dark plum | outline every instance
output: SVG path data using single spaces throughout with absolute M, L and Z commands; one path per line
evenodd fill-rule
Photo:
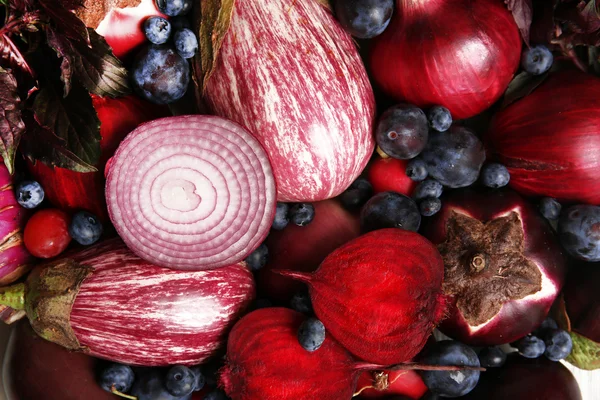
M 510 176 L 508 169 L 504 165 L 497 163 L 489 163 L 484 166 L 481 172 L 481 180 L 484 186 L 491 188 L 498 188 L 506 186 L 509 182 Z
M 183 396 L 174 396 L 170 393 L 168 391 L 165 385 L 164 372 L 157 369 L 151 369 L 149 370 L 144 370 L 138 374 L 131 390 L 131 395 L 137 397 L 137 400 L 187 400 L 191 399 L 191 394 Z
M 523 338 L 512 344 L 512 346 L 516 348 L 523 357 L 530 358 L 537 358 L 543 355 L 546 349 L 544 341 L 536 336 L 530 335 Z
M 470 392 L 477 385 L 480 376 L 480 372 L 476 370 L 460 370 L 456 371 L 418 371 L 424 382 L 430 391 L 443 397 L 456 397 L 463 396 Z M 480 365 L 478 357 L 474 350 L 462 343 L 450 340 L 444 340 L 435 343 L 425 350 L 423 354 L 419 357 L 419 362 L 432 365 L 462 366 L 479 367 Z
M 196 384 L 196 376 L 190 368 L 182 365 L 177 365 L 170 368 L 165 375 L 165 386 L 168 392 L 174 396 L 181 397 L 186 396 L 193 392 Z
M 439 212 L 442 206 L 442 203 L 440 199 L 435 197 L 429 197 L 420 201 L 419 205 L 419 209 L 422 216 L 429 217 L 434 215 Z
M 346 209 L 353 210 L 362 207 L 369 199 L 373 194 L 373 188 L 371 184 L 367 179 L 363 178 L 358 178 L 351 184 L 349 188 L 344 191 L 339 197 L 342 204 Z
M 440 106 L 434 106 L 429 110 L 427 115 L 428 117 L 430 127 L 435 130 L 439 132 L 444 132 L 448 130 L 451 126 L 453 121 L 450 111 L 446 107 Z
M 553 330 L 546 331 L 543 338 L 546 346 L 544 354 L 547 358 L 553 361 L 559 361 L 568 357 L 572 350 L 573 346 L 571 337 L 567 331 L 559 329 L 551 329 Z
M 600 261 L 600 207 L 591 205 L 576 205 L 568 208 L 562 213 L 558 223 L 558 231 L 561 243 L 571 256 L 586 261 Z
M 156 44 L 164 44 L 169 40 L 171 33 L 172 28 L 170 22 L 166 19 L 162 17 L 158 16 L 153 16 L 148 18 L 144 22 L 143 27 L 144 33 L 146 37 L 151 43 Z
M 548 197 L 543 197 L 540 201 L 539 207 L 542 214 L 546 219 L 551 220 L 557 220 L 560 216 L 562 206 L 556 199 Z
M 186 93 L 190 79 L 190 71 L 188 62 L 175 51 L 174 49 L 167 45 L 146 45 L 137 55 L 130 72 L 132 79 L 134 89 L 139 96 L 151 102 L 158 104 L 169 104 L 179 99 Z
M 428 122 L 425 113 L 419 108 L 413 105 L 407 104 L 399 104 L 389 108 L 381 115 L 376 129 L 375 136 L 377 143 L 381 150 L 391 157 L 399 159 L 411 159 L 419 155 L 426 145 L 429 135 Z
M 488 347 L 481 350 L 478 356 L 479 357 L 480 365 L 487 368 L 494 368 L 503 366 L 507 358 L 507 354 L 499 347 L 496 346 L 492 347 Z
M 371 198 L 362 209 L 360 217 L 361 223 L 361 229 L 364 233 L 379 229 L 394 227 L 417 232 L 421 222 L 421 217 L 419 209 L 414 200 L 404 195 L 394 192 L 389 191 L 379 193 Z
M 528 48 L 526 46 L 522 54 L 521 63 L 522 68 L 527 72 L 534 75 L 540 75 L 548 71 L 552 67 L 553 61 L 553 54 L 545 45 L 536 45 Z
M 112 392 L 113 388 L 121 393 L 125 393 L 129 391 L 134 383 L 135 376 L 131 367 L 130 366 L 114 363 L 109 365 L 101 371 L 99 379 L 100 386 L 106 391 Z
M 193 4 L 192 0 L 155 0 L 157 8 L 163 13 L 171 17 L 179 16 L 187 14 L 191 9 Z
M 278 230 L 282 230 L 288 225 L 289 221 L 289 215 L 288 217 L 289 209 L 289 205 L 286 203 L 278 202 L 276 207 L 276 211 L 274 219 L 272 226 L 272 229 Z
M 406 174 L 411 180 L 419 182 L 424 180 L 428 177 L 427 167 L 425 163 L 422 159 L 418 158 L 414 158 L 407 163 L 406 170 Z
M 268 248 L 265 243 L 263 243 L 255 250 L 244 260 L 248 266 L 251 270 L 256 271 L 262 268 L 267 264 L 268 260 L 269 253 Z
M 198 49 L 198 40 L 196 36 L 192 30 L 185 28 L 183 28 L 176 31 L 174 35 L 174 41 L 175 47 L 177 51 L 182 57 L 187 59 L 193 57 L 197 53 Z
M 443 191 L 443 185 L 436 180 L 432 179 L 428 179 L 418 184 L 413 193 L 413 197 L 414 197 L 416 201 L 431 197 L 438 198 L 442 195 Z
M 291 222 L 298 226 L 305 226 L 309 224 L 314 218 L 315 214 L 315 210 L 313 205 L 309 203 L 296 203 L 290 207 L 289 215 Z
M 420 156 L 426 163 L 429 176 L 436 179 L 445 186 L 451 188 L 459 188 L 468 186 L 472 184 L 478 179 L 481 168 L 485 160 L 485 151 L 482 143 L 472 131 L 464 127 L 456 126 L 452 126 L 449 131 L 444 133 L 436 132 L 431 133 L 426 147 Z
M 324 342 L 326 334 L 324 325 L 321 321 L 315 318 L 309 318 L 303 321 L 298 330 L 298 339 L 301 346 L 306 350 L 312 352 L 318 350 Z
M 394 0 L 334 0 L 333 3 L 336 16 L 340 23 L 346 31 L 355 37 L 365 39 L 372 38 L 379 35 L 385 30 L 389 23 L 394 9 Z

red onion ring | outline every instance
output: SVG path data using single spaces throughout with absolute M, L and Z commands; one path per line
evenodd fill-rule
M 130 249 L 140 257 L 156 265 L 178 269 L 200 270 L 220 267 L 241 261 L 260 245 L 268 233 L 273 220 L 276 202 L 276 188 L 268 157 L 258 141 L 240 125 L 220 117 L 199 115 L 190 115 L 158 119 L 141 125 L 129 134 L 119 147 L 111 161 L 107 174 L 106 197 L 110 218 L 118 233 Z

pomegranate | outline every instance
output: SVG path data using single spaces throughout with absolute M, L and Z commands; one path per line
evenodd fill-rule
M 441 211 L 424 225 L 423 233 L 437 246 L 444 260 L 445 272 L 443 288 L 445 293 L 453 298 L 450 315 L 440 326 L 440 330 L 450 336 L 472 345 L 497 345 L 511 342 L 529 333 L 542 322 L 563 285 L 567 266 L 566 258 L 549 225 L 536 210 L 516 193 L 510 190 L 486 192 L 464 190 L 451 192 L 443 198 Z
M 445 312 L 446 300 L 442 293 L 443 261 L 435 247 L 426 239 L 413 232 L 395 228 L 389 228 L 372 231 L 349 242 L 331 253 L 313 274 L 291 271 L 280 271 L 283 275 L 293 277 L 307 283 L 315 313 L 324 324 L 328 332 L 353 354 L 366 361 L 386 365 L 408 361 L 422 349 L 431 333 Z
M 374 193 L 392 191 L 406 195 L 411 196 L 414 189 L 418 183 L 409 178 L 406 174 L 406 168 L 409 160 L 403 160 L 392 158 L 383 158 L 377 156 L 371 163 L 368 170 L 368 178 L 373 187 Z
M 485 139 L 490 155 L 505 165 L 510 173 L 510 185 L 523 195 L 554 197 L 562 200 L 595 204 L 600 204 L 600 179 L 597 172 L 600 167 L 600 158 L 596 156 L 600 148 L 600 78 L 572 69 L 554 73 L 532 93 L 512 104 L 495 115 Z
M 521 37 L 513 18 L 503 3 L 497 0 L 396 0 L 396 10 L 388 27 L 381 35 L 373 39 L 369 61 L 373 79 L 385 92 L 398 100 L 403 100 L 424 107 L 442 105 L 449 109 L 454 119 L 461 119 L 473 116 L 490 107 L 504 92 L 518 67 L 521 53 Z

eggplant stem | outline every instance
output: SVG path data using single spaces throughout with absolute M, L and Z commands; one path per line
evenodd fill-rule
M 114 385 L 111 388 L 111 393 L 112 393 L 123 398 L 125 398 L 131 400 L 137 400 L 139 399 L 135 396 L 128 395 L 117 390 Z
M 0 304 L 7 306 L 15 310 L 25 310 L 25 291 L 26 287 L 24 283 L 19 283 L 14 285 L 6 287 L 0 288 Z

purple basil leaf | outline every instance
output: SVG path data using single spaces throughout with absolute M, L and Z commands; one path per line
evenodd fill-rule
M 524 71 L 514 77 L 510 83 L 505 93 L 501 107 L 504 108 L 531 93 L 548 77 L 548 73 L 540 75 L 532 75 Z
M 77 41 L 82 41 L 89 46 L 90 42 L 90 39 L 87 27 L 77 16 L 63 5 L 60 0 L 37 0 L 46 13 L 52 20 L 56 29 L 70 39 Z
M 25 126 L 21 116 L 21 100 L 18 94 L 17 82 L 10 70 L 6 70 L 0 67 L 0 154 L 4 160 L 6 166 L 11 174 L 13 174 L 15 153 L 21 137 L 25 130 Z
M 508 8 L 512 13 L 514 19 L 521 33 L 521 35 L 525 43 L 529 46 L 530 29 L 533 15 L 533 11 L 532 0 L 504 0 L 504 1 Z

